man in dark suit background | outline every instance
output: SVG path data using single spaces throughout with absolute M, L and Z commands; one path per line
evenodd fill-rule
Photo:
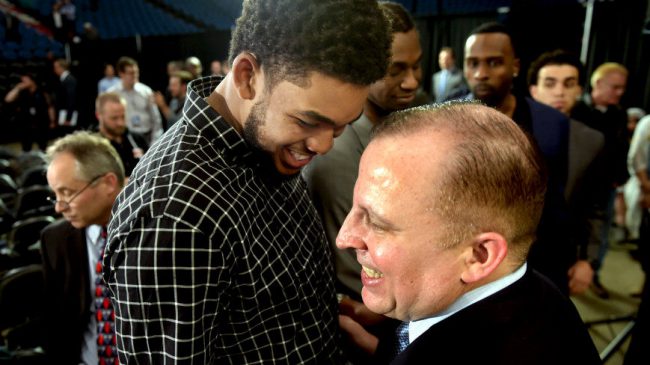
M 54 61 L 53 68 L 54 72 L 59 79 L 59 83 L 55 93 L 55 104 L 57 116 L 57 122 L 61 135 L 67 134 L 76 128 L 78 120 L 77 95 L 77 79 L 69 72 L 69 63 L 63 59 L 58 59 Z
M 118 154 L 107 139 L 85 132 L 76 132 L 56 141 L 48 149 L 49 165 L 47 175 L 48 182 L 56 195 L 55 210 L 66 218 L 51 224 L 43 230 L 41 238 L 45 287 L 49 307 L 46 325 L 47 336 L 46 353 L 53 364 L 101 364 L 97 348 L 105 349 L 98 341 L 97 327 L 99 323 L 96 307 L 96 266 L 106 241 L 102 234 L 102 227 L 108 223 L 113 202 L 122 188 L 124 180 L 124 169 Z M 105 341 L 109 342 L 113 339 L 108 335 Z
M 603 218 L 598 213 L 598 190 L 594 189 L 594 182 L 602 181 L 607 173 L 603 168 L 605 137 L 600 131 L 589 127 L 582 121 L 570 119 L 569 148 L 569 168 L 565 190 L 565 194 L 571 215 L 571 236 L 579 250 L 576 260 L 567 273 L 569 280 L 569 291 L 571 295 L 584 293 L 592 282 L 594 273 L 591 263 L 598 258 L 599 236 Z M 542 53 L 531 65 L 528 71 L 528 80 L 530 95 L 537 101 L 552 107 L 568 116 L 582 93 L 582 84 L 585 76 L 584 67 L 577 56 L 562 50 Z
M 435 102 L 439 103 L 449 100 L 458 98 L 466 95 L 469 91 L 465 82 L 462 71 L 456 67 L 453 48 L 449 47 L 444 47 L 439 51 L 438 61 L 441 70 L 433 75 L 432 80 L 432 87 L 431 94 Z
M 565 363 L 600 364 L 598 354 L 573 304 L 550 281 L 526 265 L 526 257 L 535 238 L 545 199 L 546 177 L 542 159 L 528 138 L 511 119 L 492 109 L 478 104 L 464 102 L 397 112 L 375 130 L 373 138 L 362 156 L 352 207 L 337 238 L 337 247 L 354 249 L 361 265 L 362 295 L 364 303 L 371 311 L 404 321 L 395 338 L 381 339 L 376 354 L 377 362 L 388 362 L 400 350 L 393 364 L 439 363 L 444 364 L 550 364 Z M 354 315 L 340 317 L 341 327 L 359 344 L 371 353 L 378 344 L 359 324 Z

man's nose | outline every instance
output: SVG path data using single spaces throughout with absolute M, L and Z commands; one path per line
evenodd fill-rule
M 321 155 L 326 153 L 333 147 L 334 132 L 333 128 L 326 127 L 324 128 L 320 128 L 311 136 L 307 139 L 306 144 L 307 149 L 311 152 L 313 152 Z
M 351 211 L 346 218 L 337 236 L 336 241 L 337 248 L 342 249 L 352 248 L 355 249 L 365 249 L 366 246 L 364 241 L 363 241 L 359 226 L 359 219 L 355 215 L 354 211 Z

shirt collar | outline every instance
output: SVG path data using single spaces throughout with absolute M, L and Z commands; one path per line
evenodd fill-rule
M 431 317 L 415 321 L 409 322 L 409 343 L 411 343 L 432 326 L 461 310 L 470 306 L 502 290 L 511 285 L 523 277 L 527 269 L 527 263 L 524 263 L 520 268 L 509 274 L 495 281 L 489 283 L 466 293 L 460 297 L 445 310 Z
M 71 73 L 67 70 L 65 70 L 65 72 L 64 70 L 60 76 L 60 81 L 62 81 Z
M 251 163 L 258 165 L 260 160 L 254 158 L 254 154 L 241 135 L 221 116 L 217 112 L 206 100 L 224 78 L 223 76 L 210 76 L 194 80 L 189 83 L 187 89 L 187 94 L 182 113 L 184 118 L 192 128 L 197 129 L 201 136 L 208 139 L 215 147 L 219 148 L 227 159 L 234 162 L 239 161 Z

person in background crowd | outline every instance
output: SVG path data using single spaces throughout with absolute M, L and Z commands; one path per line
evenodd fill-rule
M 602 133 L 575 119 L 570 119 L 569 140 L 569 170 L 564 195 L 567 200 L 571 217 L 571 236 L 579 250 L 576 260 L 568 271 L 570 295 L 582 294 L 589 288 L 593 279 L 593 269 L 590 264 L 597 257 L 599 242 L 596 238 L 600 221 L 597 212 L 598 198 L 592 188 L 592 182 L 603 178 L 605 173 L 602 168 L 602 156 L 605 140 Z M 541 54 L 529 67 L 528 76 L 529 91 L 534 100 L 552 107 L 568 116 L 582 93 L 582 84 L 585 77 L 584 67 L 577 56 L 562 50 L 556 50 Z
M 462 71 L 456 67 L 456 60 L 453 49 L 450 47 L 444 47 L 439 51 L 438 62 L 440 67 L 440 71 L 435 73 L 432 78 L 432 87 L 431 94 L 435 102 L 438 103 L 465 96 L 469 91 L 465 82 Z
M 140 135 L 150 145 L 161 136 L 163 132 L 162 119 L 154 101 L 153 92 L 150 87 L 139 82 L 139 67 L 137 62 L 133 59 L 129 57 L 121 57 L 117 63 L 117 68 L 121 83 L 112 87 L 107 91 L 119 93 L 127 102 L 127 126 L 131 133 Z
M 211 75 L 216 76 L 224 76 L 224 74 L 222 68 L 222 64 L 220 60 L 213 60 L 211 63 Z
M 99 133 L 104 137 L 108 139 L 119 155 L 124 167 L 126 178 L 130 177 L 133 170 L 148 148 L 146 141 L 141 136 L 137 135 L 131 134 L 126 126 L 126 101 L 119 94 L 112 92 L 108 92 L 98 96 L 95 105 L 96 116 L 99 122 Z
M 104 76 L 98 83 L 98 95 L 107 91 L 112 87 L 116 85 L 120 82 L 119 78 L 115 76 L 115 70 L 112 64 L 105 64 L 104 71 Z
M 54 109 L 51 103 L 49 95 L 42 90 L 35 74 L 24 72 L 20 77 L 20 81 L 5 95 L 4 102 L 15 105 L 15 120 L 20 130 L 20 138 L 23 152 L 31 151 L 33 147 L 33 143 L 36 142 L 40 150 L 45 151 L 50 133 L 50 128 L 54 126 Z
M 45 293 L 48 307 L 46 322 L 46 356 L 51 364 L 73 365 L 82 364 L 106 364 L 116 360 L 114 334 L 112 330 L 110 301 L 104 296 L 105 290 L 98 264 L 106 241 L 104 232 L 111 215 L 111 208 L 124 183 L 124 170 L 117 153 L 105 138 L 86 132 L 76 132 L 56 141 L 48 149 L 49 164 L 47 174 L 48 183 L 56 195 L 55 210 L 65 217 L 44 228 L 41 234 L 41 246 Z
M 201 61 L 197 57 L 191 56 L 186 59 L 184 69 L 192 74 L 193 78 L 194 79 L 202 77 L 203 70 Z
M 74 130 L 77 125 L 78 121 L 77 90 L 77 79 L 69 72 L 69 63 L 63 59 L 56 59 L 53 64 L 54 73 L 59 79 L 59 83 L 54 95 L 55 99 L 55 104 L 57 115 L 57 120 L 60 131 L 60 134 L 67 134 Z
M 620 105 L 620 101 L 625 91 L 627 83 L 628 71 L 623 65 L 613 62 L 608 62 L 597 67 L 592 74 L 590 80 L 591 92 L 585 94 L 572 110 L 571 116 L 604 134 L 605 138 L 605 156 L 604 167 L 608 173 L 602 180 L 593 182 L 598 190 L 599 200 L 599 214 L 603 217 L 600 232 L 600 249 L 598 257 L 592 264 L 595 274 L 592 290 L 601 298 L 608 298 L 609 294 L 605 287 L 600 283 L 599 271 L 609 246 L 609 236 L 610 228 L 615 216 L 615 203 L 616 199 L 623 200 L 623 192 L 617 190 L 624 185 L 629 177 L 626 166 L 627 156 L 629 146 L 627 134 L 627 115 Z M 633 239 L 636 232 L 628 232 Z
M 170 76 L 168 89 L 172 98 L 169 105 L 166 103 L 164 95 L 160 92 L 155 92 L 154 97 L 155 102 L 166 121 L 166 129 L 168 129 L 182 117 L 182 109 L 185 101 L 187 90 L 187 84 L 193 79 L 192 74 L 186 71 L 178 71 Z

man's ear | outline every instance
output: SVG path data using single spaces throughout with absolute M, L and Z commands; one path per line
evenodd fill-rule
M 529 88 L 529 92 L 533 99 L 536 99 L 537 97 L 537 85 L 530 85 Z
M 469 250 L 465 258 L 465 269 L 460 278 L 466 283 L 474 283 L 484 279 L 497 270 L 507 255 L 508 249 L 508 245 L 504 237 L 500 234 L 493 232 L 486 232 L 475 236 L 473 242 L 467 249 Z
M 108 172 L 103 178 L 105 183 L 108 188 L 108 192 L 111 193 L 117 192 L 118 194 L 121 189 L 121 185 L 118 180 L 119 180 L 115 173 L 111 172 Z
M 261 76 L 261 69 L 254 55 L 245 52 L 238 55 L 233 62 L 231 72 L 234 82 L 235 87 L 240 98 L 244 100 L 254 100 L 256 93 L 256 84 Z
M 519 58 L 515 58 L 513 61 L 513 69 L 514 67 L 513 74 L 513 78 L 517 77 L 519 75 L 521 67 L 520 60 Z

